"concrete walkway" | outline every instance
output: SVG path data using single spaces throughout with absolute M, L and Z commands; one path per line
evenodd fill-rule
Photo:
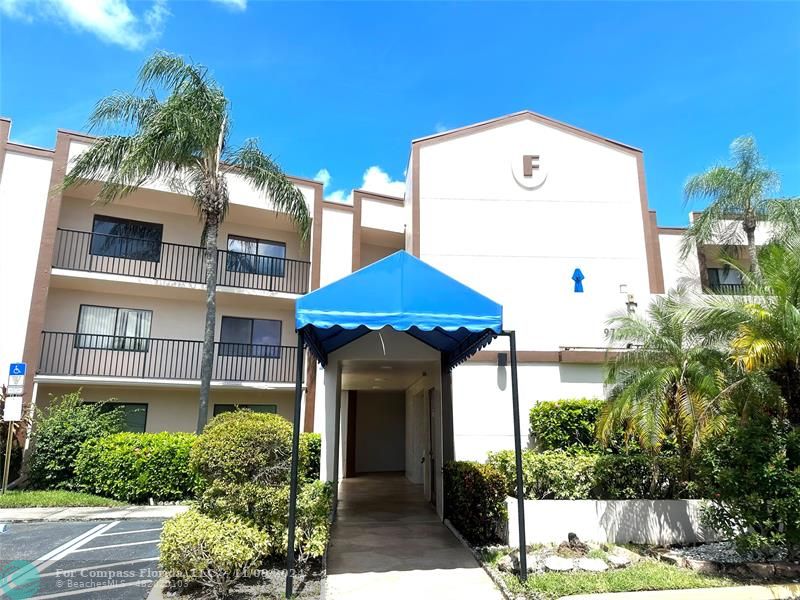
M 43 507 L 21 508 L 0 508 L 0 523 L 46 521 L 44 522 L 61 521 L 117 520 L 142 519 L 163 519 L 170 518 L 189 509 L 187 505 L 162 505 L 160 506 L 89 507 Z
M 466 549 L 439 520 L 433 509 L 423 498 L 422 486 L 409 483 L 402 475 L 369 475 L 344 480 L 340 486 L 338 518 L 333 528 L 328 554 L 327 599 L 332 600 L 428 600 L 502 600 L 502 596 L 491 580 Z

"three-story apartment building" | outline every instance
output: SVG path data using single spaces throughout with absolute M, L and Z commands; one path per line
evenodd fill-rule
M 643 311 L 651 298 L 682 282 L 723 293 L 736 292 L 740 279 L 720 261 L 720 247 L 709 246 L 682 260 L 679 254 L 682 229 L 660 227 L 648 206 L 643 151 L 527 111 L 412 141 L 403 199 L 355 189 L 350 203 L 325 202 L 321 182 L 294 177 L 313 216 L 311 240 L 303 244 L 286 215 L 232 174 L 228 180 L 232 204 L 220 234 L 217 324 L 210 416 L 239 406 L 291 417 L 296 354 L 294 308 L 297 297 L 403 249 L 503 305 L 505 326 L 517 330 L 522 419 L 535 401 L 574 397 L 602 397 L 608 316 L 638 306 Z M 136 431 L 193 430 L 196 420 L 205 300 L 200 223 L 190 199 L 155 181 L 113 205 L 95 202 L 97 182 L 64 191 L 59 185 L 73 158 L 93 141 L 89 136 L 60 130 L 52 151 L 9 142 L 10 121 L 0 122 L 0 219 L 4 296 L 0 343 L 0 367 L 23 359 L 35 374 L 26 399 L 44 407 L 50 396 L 80 389 L 86 401 L 112 400 L 125 406 L 129 428 Z M 343 440 L 339 458 L 343 475 L 372 470 L 403 470 L 411 481 L 426 481 L 426 494 L 441 488 L 430 475 L 443 458 L 440 438 L 443 393 L 452 395 L 452 430 L 457 458 L 483 459 L 487 450 L 512 447 L 511 405 L 505 377 L 506 345 L 499 339 L 454 371 L 448 386 L 421 347 L 416 360 L 390 361 L 394 337 L 386 334 L 368 355 L 345 360 L 334 374 L 312 364 L 306 371 L 303 427 L 331 437 L 338 397 Z M 323 449 L 323 478 L 333 474 L 333 446 Z

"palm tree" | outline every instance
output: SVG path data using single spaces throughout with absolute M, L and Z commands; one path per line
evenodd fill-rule
M 782 203 L 769 199 L 768 195 L 778 187 L 779 179 L 776 172 L 766 168 L 757 148 L 755 139 L 749 135 L 735 139 L 731 145 L 732 166 L 717 165 L 700 174 L 690 177 L 683 188 L 686 201 L 702 198 L 711 200 L 706 209 L 698 215 L 686 232 L 682 246 L 683 257 L 687 257 L 694 244 L 714 243 L 725 246 L 737 245 L 741 243 L 739 235 L 739 223 L 745 234 L 751 272 L 758 273 L 759 269 L 755 239 L 755 231 L 759 222 L 779 217 L 777 213 Z
M 765 372 L 778 387 L 785 402 L 790 420 L 800 425 L 800 237 L 795 236 L 763 247 L 759 253 L 760 277 L 739 267 L 746 293 L 740 296 L 712 296 L 707 298 L 704 304 L 693 308 L 691 318 L 702 324 L 700 332 L 710 344 L 727 343 L 732 362 L 745 373 Z
M 173 190 L 191 197 L 203 224 L 201 243 L 204 247 L 206 286 L 206 312 L 201 369 L 201 380 L 197 428 L 198 434 L 206 424 L 213 364 L 216 311 L 217 257 L 218 232 L 229 206 L 227 177 L 234 172 L 267 197 L 276 210 L 287 213 L 296 225 L 302 239 L 307 240 L 310 224 L 310 217 L 303 196 L 271 158 L 260 150 L 256 140 L 248 139 L 238 148 L 229 147 L 230 120 L 229 103 L 222 89 L 204 66 L 186 61 L 180 56 L 159 51 L 146 61 L 139 72 L 137 93 L 117 92 L 97 103 L 89 121 L 89 130 L 101 135 L 89 149 L 78 157 L 64 181 L 64 189 L 94 179 L 102 182 L 97 200 L 108 203 L 129 195 L 150 180 L 166 180 Z M 164 92 L 165 99 L 159 99 L 157 92 Z
M 688 476 L 690 461 L 704 439 L 719 426 L 720 400 L 726 392 L 724 375 L 726 354 L 722 351 L 706 344 L 695 334 L 693 324 L 680 313 L 688 302 L 686 292 L 680 288 L 655 299 L 649 307 L 646 316 L 620 314 L 609 319 L 610 343 L 618 345 L 622 343 L 627 348 L 607 363 L 606 384 L 611 386 L 607 401 L 598 421 L 598 438 L 607 443 L 620 428 L 629 436 L 636 437 L 643 449 L 653 454 L 657 454 L 665 443 L 673 443 L 679 453 L 683 477 Z

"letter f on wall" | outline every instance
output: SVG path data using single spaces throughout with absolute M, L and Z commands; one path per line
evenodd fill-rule
M 523 177 L 533 177 L 533 171 L 539 169 L 539 163 L 540 155 L 523 155 Z

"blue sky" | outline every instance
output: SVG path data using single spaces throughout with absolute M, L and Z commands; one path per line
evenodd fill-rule
M 644 149 L 650 201 L 662 225 L 682 225 L 687 219 L 680 192 L 686 177 L 726 157 L 729 143 L 738 135 L 753 133 L 770 165 L 782 174 L 782 194 L 800 197 L 800 3 L 629 3 L 617 2 L 509 3 L 272 2 L 248 0 L 189 1 L 185 0 L 0 0 L 0 113 L 13 119 L 12 140 L 52 148 L 56 127 L 82 130 L 94 101 L 116 89 L 131 89 L 141 61 L 157 48 L 184 54 L 210 67 L 232 100 L 235 139 L 256 136 L 289 173 L 312 178 L 323 168 L 331 176 L 325 192 L 336 199 L 367 180 L 378 191 L 401 192 L 411 139 L 446 128 L 454 128 L 526 108 Z

